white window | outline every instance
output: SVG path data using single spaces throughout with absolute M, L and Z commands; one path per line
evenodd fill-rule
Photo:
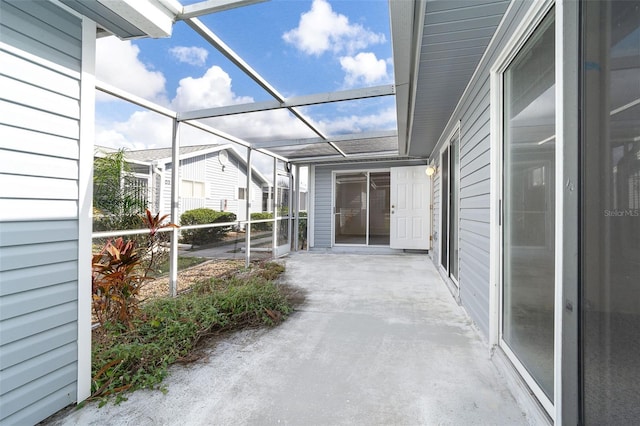
M 247 189 L 243 187 L 239 187 L 238 190 L 238 200 L 246 200 L 247 198 Z
M 184 178 L 181 182 L 180 193 L 181 197 L 186 198 L 206 198 L 205 183 L 200 181 L 184 180 Z

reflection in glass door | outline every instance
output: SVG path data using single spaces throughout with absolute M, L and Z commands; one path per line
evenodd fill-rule
M 555 52 L 554 14 L 553 8 L 504 71 L 503 163 L 502 288 L 502 346 L 528 382 L 547 410 L 551 412 L 554 396 L 554 329 L 555 259 Z
M 440 253 L 441 263 L 442 267 L 448 270 L 449 260 L 449 197 L 450 193 L 449 184 L 449 167 L 450 163 L 449 156 L 449 147 L 446 147 L 441 155 L 441 191 L 442 197 L 441 204 L 442 208 L 441 215 L 441 227 L 440 238 L 441 242 Z
M 359 172 L 357 173 L 337 173 L 335 179 L 334 220 L 334 243 L 338 245 L 375 245 L 388 246 L 390 239 L 390 172 Z
M 346 174 L 340 174 L 336 175 L 335 186 L 335 220 L 334 224 L 335 240 L 335 244 L 354 244 L 363 245 L 367 243 L 367 188 L 368 176 L 366 172 Z
M 291 244 L 290 232 L 291 226 L 290 212 L 291 210 L 291 175 L 286 171 L 277 170 L 276 175 L 275 208 L 276 226 L 273 228 L 277 235 L 274 241 L 275 245 L 276 255 L 280 256 L 289 252 Z
M 640 253 L 640 1 L 608 1 L 604 2 L 583 2 L 582 7 L 582 56 L 583 60 L 582 97 L 582 188 L 581 249 L 582 253 L 581 290 L 582 422 L 586 425 L 631 425 L 640 422 Z

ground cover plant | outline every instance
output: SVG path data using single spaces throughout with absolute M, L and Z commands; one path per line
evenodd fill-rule
M 190 291 L 175 298 L 168 297 L 151 300 L 141 305 L 128 324 L 117 320 L 108 321 L 93 331 L 92 366 L 92 399 L 101 399 L 102 404 L 107 402 L 109 396 L 115 396 L 115 403 L 125 399 L 125 392 L 143 388 L 155 388 L 165 391 L 161 384 L 171 363 L 194 360 L 197 354 L 198 344 L 207 337 L 221 333 L 248 327 L 271 326 L 279 323 L 291 313 L 295 304 L 300 302 L 298 293 L 286 286 L 273 282 L 284 270 L 282 265 L 271 261 L 236 271 L 220 278 L 205 279 L 192 287 Z

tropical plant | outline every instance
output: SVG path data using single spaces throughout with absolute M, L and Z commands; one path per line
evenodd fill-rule
M 108 321 L 122 323 L 129 326 L 138 309 L 138 294 L 146 278 L 140 271 L 141 257 L 134 241 L 126 241 L 121 237 L 113 241 L 109 241 L 99 253 L 93 255 L 92 262 L 92 287 L 93 309 L 95 315 L 99 322 L 104 323 Z
M 94 157 L 93 190 L 94 194 L 93 201 L 96 214 L 94 220 L 94 230 L 131 229 L 139 228 L 141 224 L 138 216 L 145 211 L 147 204 L 147 198 L 146 189 L 132 173 L 130 165 L 126 162 L 124 149 Z
M 147 237 L 147 255 L 145 258 L 145 277 L 152 275 L 157 275 L 155 268 L 158 262 L 163 262 L 167 256 L 163 251 L 161 245 L 168 239 L 160 237 L 163 235 L 157 231 L 168 227 L 178 228 L 178 225 L 166 222 L 166 219 L 170 216 L 166 214 L 161 217 L 159 212 L 154 216 L 147 208 L 145 214 L 143 217 L 143 224 L 149 229 L 149 233 Z
M 158 230 L 169 227 L 178 227 L 174 224 L 165 222 L 168 215 L 153 214 L 147 209 L 142 221 L 149 229 L 146 239 L 146 247 L 139 248 L 136 240 L 125 240 L 121 237 L 114 240 L 108 240 L 100 252 L 93 255 L 92 262 L 92 286 L 93 310 L 96 318 L 100 323 L 110 322 L 123 324 L 129 327 L 132 320 L 138 312 L 139 294 L 142 286 L 154 275 L 156 262 L 163 260 L 159 255 L 162 251 Z

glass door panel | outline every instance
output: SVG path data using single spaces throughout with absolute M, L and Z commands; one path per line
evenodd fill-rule
M 358 173 L 340 174 L 336 175 L 335 186 L 334 238 L 335 244 L 355 244 L 362 245 L 367 244 L 367 199 L 368 177 L 366 172 Z
M 441 245 L 440 249 L 441 255 L 441 264 L 447 271 L 449 263 L 448 257 L 449 253 L 449 149 L 448 147 L 442 152 L 441 159 L 441 191 L 442 197 L 441 204 L 442 208 L 441 215 L 441 226 L 440 235 Z
M 555 191 L 555 64 L 554 15 L 553 9 L 515 57 L 504 73 L 503 193 L 502 321 L 502 340 L 549 399 L 553 402 L 554 374 Z
M 390 188 L 390 172 L 381 172 L 379 173 L 370 173 L 369 198 L 369 213 L 370 217 L 369 230 L 369 245 L 378 245 L 389 246 L 390 242 L 390 199 L 391 195 Z
M 582 6 L 582 56 L 583 60 L 582 99 L 582 221 L 581 322 L 582 360 L 582 423 L 588 425 L 619 425 L 638 424 L 640 417 L 640 228 L 640 4 L 636 1 L 609 1 L 605 2 L 584 2 Z

